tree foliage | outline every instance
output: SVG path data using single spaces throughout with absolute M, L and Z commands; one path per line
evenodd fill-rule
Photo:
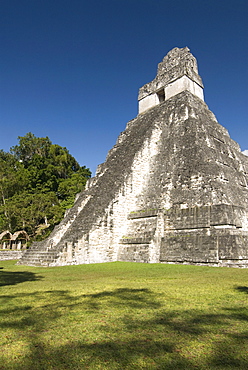
M 90 170 L 84 166 L 81 167 L 76 160 L 69 152 L 66 148 L 52 143 L 48 137 L 42 138 L 35 137 L 33 133 L 28 133 L 22 137 L 18 137 L 19 143 L 11 148 L 9 153 L 0 150 L 0 232 L 8 228 L 12 232 L 22 229 L 26 230 L 30 236 L 37 239 L 45 236 L 62 218 L 66 209 L 71 207 L 74 203 L 75 195 L 84 189 L 87 180 L 91 175 Z

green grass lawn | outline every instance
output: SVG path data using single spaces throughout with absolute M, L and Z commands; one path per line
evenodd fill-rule
M 234 369 L 248 369 L 248 269 L 221 268 L 180 265 L 124 263 L 119 262 L 100 264 L 46 268 L 16 266 L 14 261 L 0 261 L 0 342 L 0 369 L 36 370 L 57 369 Z

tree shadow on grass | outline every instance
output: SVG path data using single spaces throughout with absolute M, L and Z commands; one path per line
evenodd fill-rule
M 248 341 L 248 334 L 244 330 L 241 334 L 236 330 L 229 329 L 237 323 L 248 327 L 248 313 L 244 307 L 230 309 L 226 308 L 219 309 L 217 313 L 204 313 L 199 310 L 178 310 L 166 309 L 166 303 L 162 305 L 157 294 L 148 289 L 138 289 L 123 288 L 91 294 L 78 296 L 71 295 L 69 291 L 63 290 L 23 293 L 18 296 L 22 302 L 30 299 L 39 300 L 39 307 L 34 309 L 29 306 L 16 306 L 10 319 L 7 310 L 0 310 L 0 317 L 5 318 L 0 325 L 2 329 L 8 328 L 14 329 L 24 337 L 29 349 L 22 359 L 12 360 L 4 366 L 0 364 L 0 369 L 8 370 L 81 369 L 181 369 L 243 369 L 248 368 L 248 357 L 245 352 Z M 68 337 L 65 342 L 62 333 L 61 340 L 49 343 L 43 336 L 59 319 L 71 320 L 70 312 L 74 310 L 80 313 L 69 322 L 77 329 L 78 336 Z M 120 308 L 124 309 L 117 321 L 110 320 L 103 325 L 99 322 L 103 311 L 107 309 L 111 312 Z M 88 321 L 95 320 L 96 338 L 88 337 L 85 327 L 86 317 Z M 88 311 L 86 316 L 81 315 Z M 199 350 L 201 346 L 206 349 Z
M 100 309 L 104 301 L 110 301 L 112 307 L 116 307 L 120 306 L 124 303 L 126 307 L 130 307 L 138 309 L 139 308 L 157 308 L 161 307 L 161 303 L 156 300 L 156 295 L 148 289 L 144 288 L 140 289 L 120 288 L 112 291 L 104 291 L 99 293 L 86 295 L 81 296 L 86 299 L 87 304 L 89 308 L 96 309 Z
M 42 279 L 42 276 L 40 276 L 32 272 L 25 271 L 17 272 L 4 271 L 0 271 L 0 286 L 14 285 L 28 281 L 36 281 Z
M 243 292 L 248 294 L 248 287 L 246 286 L 237 286 L 235 289 L 240 292 Z

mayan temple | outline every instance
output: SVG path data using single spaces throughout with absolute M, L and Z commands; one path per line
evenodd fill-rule
M 46 240 L 34 244 L 23 255 L 20 264 L 46 266 L 93 263 L 113 261 L 128 261 L 152 263 L 187 263 L 206 264 L 218 266 L 248 266 L 248 157 L 242 154 L 238 144 L 231 139 L 226 129 L 218 123 L 214 115 L 208 108 L 204 101 L 202 80 L 198 73 L 197 62 L 187 47 L 172 49 L 158 66 L 157 77 L 139 90 L 139 115 L 127 124 L 125 131 L 120 134 L 114 147 L 110 150 L 104 163 L 99 165 L 95 176 L 88 181 L 86 189 L 77 198 L 74 205 Z

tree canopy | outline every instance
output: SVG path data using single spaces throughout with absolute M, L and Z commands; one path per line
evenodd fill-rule
M 9 152 L 0 151 L 0 232 L 8 228 L 12 233 L 23 228 L 33 239 L 43 239 L 63 217 L 65 210 L 73 205 L 76 194 L 83 190 L 87 180 L 91 175 L 90 170 L 84 166 L 80 166 L 76 160 L 69 152 L 66 148 L 52 143 L 48 137 L 40 138 L 30 132 L 22 137 L 18 137 L 19 143 L 11 148 Z

